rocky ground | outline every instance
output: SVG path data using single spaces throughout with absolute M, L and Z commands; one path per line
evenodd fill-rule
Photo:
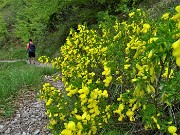
M 4 120 L 0 121 L 0 135 L 48 135 L 50 134 L 48 130 L 46 130 L 46 126 L 48 122 L 47 115 L 46 117 L 44 103 L 41 101 L 39 101 L 37 100 L 35 92 L 28 92 L 20 99 L 19 100 L 20 102 L 19 109 L 18 109 L 13 117 L 8 119 L 9 120 Z
M 38 93 L 34 91 L 28 91 L 26 92 L 18 95 L 22 95 L 18 98 L 18 102 L 17 100 L 19 106 L 18 109 L 13 117 L 5 120 L 0 120 L 0 135 L 51 135 L 50 131 L 46 128 L 46 127 L 48 123 L 48 119 L 45 112 L 46 112 L 45 105 L 44 107 L 44 102 L 39 100 L 37 97 Z M 62 88 L 63 90 L 63 84 L 61 81 L 53 82 L 51 76 L 45 76 L 45 82 L 49 82 L 50 83 L 57 88 L 61 90 Z M 41 65 L 36 65 L 39 66 Z

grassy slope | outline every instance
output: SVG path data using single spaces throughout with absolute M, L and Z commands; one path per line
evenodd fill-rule
M 175 12 L 174 8 L 178 5 L 180 4 L 180 2 L 177 1 L 179 0 L 146 0 L 148 1 L 144 0 L 144 2 L 143 2 L 138 6 L 143 9 L 148 12 L 151 19 L 155 19 L 155 20 L 161 17 L 164 13 L 169 12 Z
M 28 57 L 26 49 L 26 45 L 16 45 L 18 46 L 14 45 L 11 45 L 7 47 L 6 46 L 0 49 L 0 60 L 6 60 L 4 59 L 9 60 L 15 59 L 15 60 L 19 59 L 23 60 L 28 59 Z M 37 46 L 36 58 L 37 58 L 43 55 L 43 54 L 40 53 L 41 49 Z
M 13 103 L 14 98 L 17 98 L 19 91 L 27 91 L 31 90 L 35 91 L 39 90 L 42 85 L 44 75 L 48 75 L 56 72 L 55 71 L 55 70 L 51 68 L 37 67 L 33 65 L 28 65 L 24 62 L 20 61 L 19 62 L 11 63 L 1 63 L 0 66 L 0 117 L 3 116 L 9 116 L 14 113 L 13 112 L 13 110 L 17 107 Z

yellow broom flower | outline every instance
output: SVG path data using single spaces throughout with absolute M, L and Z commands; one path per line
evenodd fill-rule
M 169 18 L 169 14 L 171 13 L 166 13 L 162 15 L 161 19 L 167 20 Z
M 178 130 L 177 129 L 175 126 L 169 126 L 168 129 L 169 133 L 173 134 L 174 133 Z
M 176 59 L 176 63 L 180 68 L 180 57 L 177 57 Z

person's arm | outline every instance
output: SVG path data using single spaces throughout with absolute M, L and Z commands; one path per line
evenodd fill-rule
M 29 47 L 29 42 L 26 46 L 26 49 L 28 53 Z

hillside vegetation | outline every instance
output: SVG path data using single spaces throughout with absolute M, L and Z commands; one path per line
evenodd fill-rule
M 149 11 L 150 15 L 161 15 L 164 10 L 178 3 L 179 2 L 174 2 L 164 1 L 159 4 L 158 0 L 145 1 L 141 0 L 110 0 L 112 1 L 104 0 L 66 0 L 68 1 L 60 0 L 54 0 L 50 1 L 46 0 L 33 0 L 29 1 L 19 0 L 6 0 L 6 1 L 0 1 L 0 48 L 5 47 L 5 51 L 10 51 L 11 52 L 14 46 L 18 46 L 17 49 L 24 48 L 25 44 L 27 43 L 29 38 L 32 38 L 38 46 L 38 55 L 47 55 L 51 57 L 56 56 L 60 46 L 64 43 L 67 36 L 69 34 L 70 28 L 77 28 L 78 24 L 83 24 L 86 22 L 87 26 L 91 28 L 98 28 L 99 22 L 106 21 L 108 15 L 118 17 L 121 21 L 128 18 L 127 13 L 134 8 L 139 7 L 150 8 L 155 12 Z M 154 3 L 158 4 L 153 7 Z

